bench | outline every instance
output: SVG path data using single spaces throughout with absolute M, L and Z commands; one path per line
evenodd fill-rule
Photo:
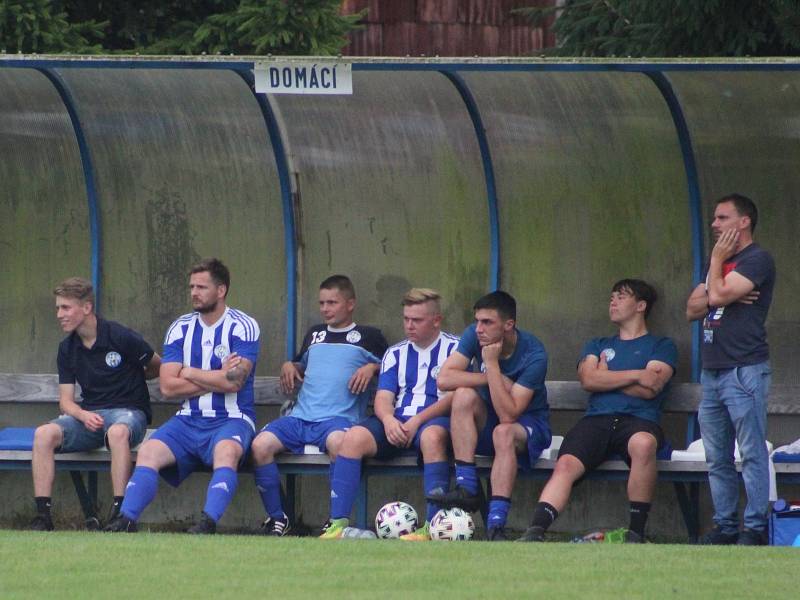
M 707 467 L 703 460 L 657 460 L 659 480 L 673 483 L 690 540 L 695 540 L 699 533 L 699 484 L 707 481 Z M 110 455 L 104 448 L 98 451 L 56 455 L 56 468 L 70 474 L 83 510 L 87 517 L 93 515 L 97 504 L 97 472 L 110 470 Z M 0 404 L 55 403 L 57 396 L 56 375 L 0 374 Z M 355 509 L 355 522 L 360 528 L 367 525 L 367 492 L 370 477 L 380 475 L 417 477 L 421 475 L 416 456 L 410 454 L 386 461 L 373 459 L 365 460 L 362 480 Z M 670 387 L 664 408 L 664 415 L 679 415 L 685 422 L 685 447 L 699 436 L 696 419 L 701 393 L 700 384 L 678 383 Z M 312 451 L 302 455 L 282 454 L 277 461 L 286 482 L 287 512 L 294 512 L 296 477 L 307 475 L 328 475 L 328 456 Z M 547 386 L 551 411 L 585 412 L 587 395 L 576 381 L 548 381 Z M 769 416 L 800 415 L 800 385 L 772 385 L 768 410 Z M 257 377 L 255 385 L 256 407 L 270 407 L 275 411 L 290 398 L 281 393 L 276 377 Z M 554 435 L 555 447 L 548 448 L 530 470 L 520 470 L 519 477 L 547 479 L 555 466 L 559 437 Z M 628 467 L 621 459 L 606 462 L 586 477 L 590 480 L 628 480 Z M 31 452 L 22 450 L 0 450 L 0 470 L 30 470 Z M 776 463 L 775 468 L 778 483 L 800 484 L 800 463 Z M 156 383 L 150 382 L 154 408 L 163 405 L 177 406 L 181 402 L 162 399 Z M 492 461 L 491 457 L 476 457 L 480 477 L 488 479 Z M 88 475 L 84 484 L 83 473 Z

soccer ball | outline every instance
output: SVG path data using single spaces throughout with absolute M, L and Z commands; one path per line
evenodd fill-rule
M 414 508 L 410 505 L 401 501 L 395 501 L 385 504 L 378 512 L 375 519 L 375 526 L 378 537 L 384 539 L 398 538 L 403 535 L 411 533 L 418 527 L 418 515 Z
M 441 509 L 432 517 L 430 524 L 430 535 L 432 540 L 445 541 L 464 541 L 469 540 L 473 537 L 474 531 L 474 523 L 471 515 L 467 512 L 460 508 L 455 507 L 448 509 Z

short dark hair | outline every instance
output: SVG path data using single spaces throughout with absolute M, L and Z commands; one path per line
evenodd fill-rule
M 224 285 L 226 288 L 225 297 L 230 289 L 230 273 L 227 267 L 217 258 L 206 258 L 195 264 L 190 270 L 190 275 L 195 273 L 208 272 L 211 278 L 217 286 Z
M 473 311 L 484 309 L 491 309 L 496 310 L 503 319 L 509 319 L 516 320 L 516 300 L 509 294 L 501 290 L 497 290 L 479 298 L 473 306 Z
M 70 277 L 61 282 L 54 288 L 53 293 L 56 296 L 77 300 L 82 303 L 90 302 L 94 311 L 95 299 L 93 284 L 87 279 L 79 277 Z
M 612 288 L 612 292 L 629 292 L 638 301 L 645 301 L 646 307 L 644 316 L 647 318 L 653 306 L 656 302 L 658 298 L 658 294 L 653 286 L 642 280 L 636 279 L 622 279 L 614 284 Z
M 327 289 L 325 290 L 337 289 L 348 299 L 356 297 L 355 289 L 353 284 L 349 277 L 340 274 L 336 274 L 328 277 L 321 283 L 319 289 Z
M 736 210 L 740 216 L 746 216 L 750 218 L 750 232 L 754 233 L 758 220 L 758 210 L 753 200 L 748 197 L 738 193 L 731 193 L 717 200 L 715 206 L 721 203 L 729 202 L 733 203 Z

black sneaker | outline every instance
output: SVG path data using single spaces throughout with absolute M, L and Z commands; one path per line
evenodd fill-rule
M 216 534 L 216 522 L 203 511 L 199 522 L 188 529 L 186 533 L 199 535 L 208 534 Z
M 700 545 L 732 545 L 737 543 L 739 536 L 739 532 L 729 533 L 725 533 L 720 526 L 717 525 L 702 537 L 699 542 Z
M 100 521 L 97 516 L 92 516 L 85 520 L 85 527 L 87 531 L 102 531 L 102 525 Z
M 53 531 L 54 527 L 51 516 L 47 515 L 39 514 L 32 520 L 28 528 L 33 531 Z
M 737 543 L 738 545 L 749 546 L 757 546 L 768 545 L 768 535 L 766 530 L 760 531 L 747 528 L 744 528 L 739 535 Z
M 444 508 L 451 508 L 456 507 L 461 508 L 469 512 L 474 512 L 480 509 L 481 503 L 481 497 L 477 494 L 471 494 L 464 487 L 458 486 L 453 490 L 445 493 L 444 490 L 438 489 L 431 492 L 426 496 L 426 499 Z
M 108 523 L 102 531 L 107 532 L 134 533 L 138 531 L 138 527 L 136 522 L 121 514 L 117 518 Z
M 531 526 L 525 531 L 521 537 L 516 540 L 519 542 L 545 542 L 545 531 L 542 527 L 538 526 Z
M 276 519 L 268 516 L 261 526 L 260 533 L 267 536 L 281 537 L 287 535 L 290 529 L 288 517 L 285 514 L 284 517 Z
M 498 527 L 490 527 L 487 532 L 487 541 L 493 542 L 506 541 L 510 541 L 505 531 L 505 528 L 501 526 Z

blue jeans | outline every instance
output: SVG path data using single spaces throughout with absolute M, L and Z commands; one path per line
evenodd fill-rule
M 747 503 L 744 514 L 744 527 L 762 532 L 767 526 L 769 486 L 768 452 L 766 446 L 767 401 L 772 372 L 768 362 L 758 364 L 726 369 L 703 369 L 701 377 L 703 396 L 699 411 L 699 422 L 709 470 L 709 481 L 714 509 L 714 522 L 726 533 L 738 532 L 738 510 L 739 489 L 737 472 L 734 462 L 734 442 L 738 441 L 742 462 L 742 475 L 747 496 Z

